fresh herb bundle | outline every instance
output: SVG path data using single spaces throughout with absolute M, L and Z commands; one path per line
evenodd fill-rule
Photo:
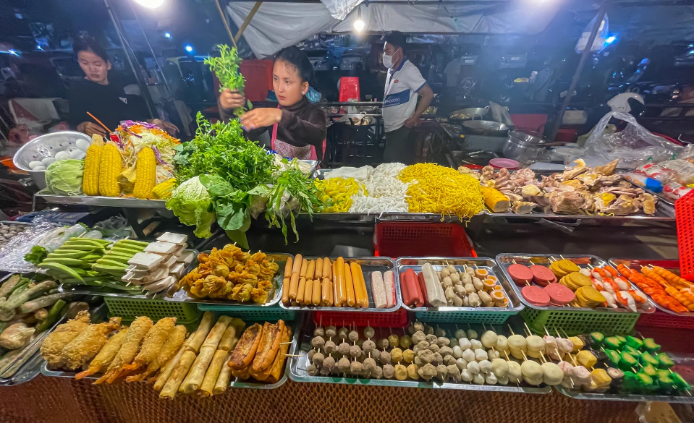
M 242 61 L 239 57 L 236 48 L 231 48 L 227 45 L 217 45 L 220 52 L 220 57 L 210 57 L 205 59 L 204 63 L 210 66 L 211 70 L 215 73 L 220 82 L 220 92 L 226 89 L 233 91 L 237 91 L 242 94 L 245 86 L 245 79 L 239 70 L 239 66 Z M 234 109 L 234 115 L 240 117 L 247 109 L 243 107 L 238 107 Z

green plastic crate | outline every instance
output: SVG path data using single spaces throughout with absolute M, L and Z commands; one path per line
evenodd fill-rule
M 568 310 L 554 311 L 543 311 L 534 309 L 527 307 L 520 314 L 533 332 L 540 333 L 544 333 L 546 328 L 551 331 L 556 328 L 561 330 L 570 336 L 573 336 L 594 331 L 598 331 L 607 335 L 624 334 L 631 333 L 641 314 L 639 313 L 631 313 L 600 311 L 572 311 Z
M 293 321 L 295 318 L 295 311 L 283 309 L 278 306 L 259 307 L 247 306 L 224 305 L 206 304 L 200 304 L 196 305 L 201 312 L 208 311 L 228 315 L 249 321 L 275 321 L 279 319 L 286 321 Z
M 176 317 L 179 324 L 186 324 L 196 321 L 202 314 L 194 304 L 167 301 L 163 300 L 147 299 L 138 299 L 114 297 L 104 297 L 104 300 L 109 310 L 109 315 L 122 317 L 124 321 L 131 321 L 137 317 L 142 316 L 147 316 L 155 321 L 165 317 Z
M 417 320 L 428 322 L 447 323 L 456 323 L 503 324 L 509 317 L 518 313 L 518 311 L 508 310 L 510 311 L 480 311 L 476 310 L 471 312 L 455 311 L 419 311 L 415 312 Z

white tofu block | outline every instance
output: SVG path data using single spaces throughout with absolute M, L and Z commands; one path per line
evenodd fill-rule
M 167 255 L 172 253 L 178 248 L 177 244 L 166 242 L 160 242 L 159 241 L 152 243 L 148 244 L 144 251 L 148 253 L 155 253 L 163 255 Z
M 157 238 L 157 241 L 166 242 L 181 245 L 186 245 L 188 239 L 187 235 L 175 233 L 167 232 Z
M 182 262 L 188 264 L 190 264 L 193 260 L 195 256 L 194 252 L 192 250 L 189 250 L 185 251 L 179 256 L 177 260 L 178 262 Z
M 137 266 L 140 269 L 152 269 L 156 267 L 164 261 L 163 257 L 159 255 L 145 252 L 141 252 L 134 255 L 128 262 L 128 264 Z
M 168 267 L 172 266 L 176 263 L 178 258 L 177 256 L 172 254 L 169 258 L 163 262 L 163 266 L 167 266 Z
M 170 274 L 174 276 L 178 279 L 182 277 L 184 273 L 186 268 L 186 264 L 184 263 L 176 263 L 170 270 Z
M 160 280 L 169 275 L 170 267 L 166 266 L 160 266 L 160 267 L 148 274 L 142 280 L 143 283 L 150 283 L 155 281 Z

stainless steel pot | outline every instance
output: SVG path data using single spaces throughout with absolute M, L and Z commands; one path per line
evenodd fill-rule
M 460 124 L 464 121 L 469 120 L 473 120 L 477 118 L 482 119 L 489 111 L 489 106 L 482 108 L 468 108 L 457 110 L 451 113 L 448 118 L 449 122 L 453 123 Z M 455 117 L 461 115 L 465 117 Z
M 513 130 L 509 131 L 507 140 L 502 150 L 504 157 L 515 160 L 524 165 L 541 160 L 547 153 L 546 147 L 550 145 L 557 145 L 553 143 L 549 144 L 544 140 L 533 134 Z
M 462 123 L 463 126 L 466 133 L 489 136 L 506 136 L 509 130 L 508 126 L 502 123 L 493 121 L 486 121 L 470 120 Z

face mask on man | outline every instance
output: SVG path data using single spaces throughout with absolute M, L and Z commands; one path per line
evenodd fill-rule
M 384 66 L 389 69 L 393 67 L 393 56 L 384 54 L 383 57 L 382 61 Z

